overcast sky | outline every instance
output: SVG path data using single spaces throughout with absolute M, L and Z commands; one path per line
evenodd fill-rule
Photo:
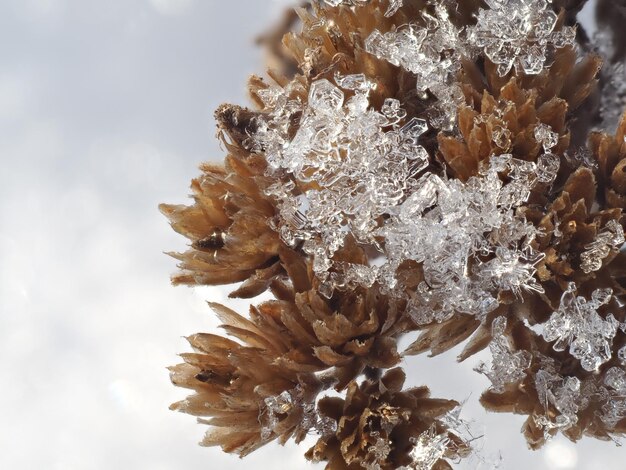
M 184 249 L 184 240 L 173 232 L 156 208 L 159 202 L 183 203 L 199 162 L 224 158 L 214 138 L 213 110 L 223 101 L 245 103 L 244 83 L 249 73 L 262 71 L 261 56 L 252 39 L 275 19 L 287 0 L 0 0 L 0 337 L 0 469 L 149 469 L 153 470 L 266 468 L 271 469 L 321 468 L 304 463 L 304 447 L 270 445 L 243 461 L 196 445 L 204 430 L 192 417 L 168 411 L 169 403 L 184 398 L 185 391 L 171 386 L 165 366 L 177 363 L 176 353 L 188 350 L 183 336 L 212 329 L 216 325 L 204 300 L 224 301 L 224 292 L 217 288 L 171 288 L 168 278 L 176 263 L 161 252 Z M 472 371 L 478 358 L 460 366 L 453 362 L 454 352 L 443 358 L 411 360 L 407 365 L 411 385 L 430 385 L 435 395 L 465 401 L 466 417 L 480 424 L 482 454 L 489 458 L 502 452 L 504 469 L 574 469 L 593 470 L 622 468 L 619 450 L 613 444 L 586 440 L 576 446 L 558 438 L 540 452 L 529 452 L 519 431 L 523 417 L 484 414 L 476 400 L 488 381 Z M 246 303 L 233 304 L 245 312 Z

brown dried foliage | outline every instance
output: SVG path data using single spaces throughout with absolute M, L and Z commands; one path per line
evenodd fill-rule
M 392 444 L 384 470 L 407 464 L 411 440 L 433 427 L 440 434 L 448 431 L 438 418 L 457 405 L 454 401 L 431 399 L 425 387 L 402 390 L 405 374 L 394 368 L 378 380 L 375 371 L 396 366 L 402 360 L 396 344 L 401 335 L 420 328 L 422 332 L 403 354 L 440 354 L 466 341 L 458 360 L 464 360 L 490 345 L 492 320 L 503 314 L 510 320 L 507 334 L 515 350 L 531 351 L 534 358 L 525 380 L 511 385 L 502 395 L 487 390 L 480 399 L 486 409 L 528 415 L 523 433 L 533 449 L 546 441 L 535 420 L 546 412 L 533 382 L 543 354 L 560 362 L 560 373 L 599 383 L 612 362 L 605 364 L 596 378 L 525 326 L 544 323 L 557 306 L 567 283 L 574 280 L 584 296 L 599 287 L 611 287 L 620 298 L 626 293 L 626 258 L 614 249 L 597 272 L 586 274 L 580 270 L 580 255 L 609 220 L 621 220 L 626 203 L 626 113 L 614 136 L 594 132 L 588 142 L 597 169 L 572 157 L 579 138 L 574 131 L 589 125 L 589 97 L 597 88 L 601 59 L 589 53 L 579 62 L 573 48 L 559 49 L 551 66 L 537 76 L 498 75 L 492 63 L 463 61 L 459 80 L 467 102 L 458 111 L 458 132 L 427 135 L 427 146 L 436 156 L 433 166 L 443 163 L 449 176 L 465 180 L 477 174 L 480 164 L 493 155 L 508 153 L 521 160 L 536 161 L 542 150 L 533 133 L 539 124 L 547 124 L 560 136 L 554 152 L 565 157 L 555 185 L 536 189 L 523 212 L 526 218 L 544 231 L 533 246 L 544 254 L 536 272 L 546 294 L 524 293 L 523 299 L 502 295 L 501 306 L 482 321 L 461 313 L 446 321 L 417 327 L 405 314 L 406 304 L 383 295 L 377 287 L 335 292 L 330 300 L 321 296 L 307 256 L 300 250 L 287 247 L 267 223 L 277 213 L 273 201 L 264 195 L 266 164 L 263 155 L 247 151 L 246 142 L 263 107 L 259 92 L 270 85 L 257 75 L 249 80 L 249 92 L 257 111 L 225 104 L 217 110 L 218 135 L 228 153 L 223 165 L 202 164 L 201 176 L 191 182 L 193 205 L 160 205 L 175 230 L 192 242 L 187 252 L 172 254 L 179 262 L 179 272 L 172 277 L 174 284 L 209 285 L 241 283 L 230 295 L 249 299 L 269 290 L 275 298 L 251 307 L 248 319 L 221 305 L 212 305 L 230 338 L 213 334 L 198 334 L 187 338 L 195 352 L 182 355 L 184 363 L 171 368 L 173 384 L 195 391 L 189 398 L 173 405 L 174 409 L 200 417 L 211 426 L 203 442 L 243 456 L 274 439 L 284 444 L 291 436 L 298 442 L 304 438 L 304 405 L 314 403 L 319 392 L 330 387 L 347 392 L 346 398 L 323 398 L 319 403 L 319 413 L 337 423 L 337 432 L 322 436 L 306 457 L 326 461 L 329 470 L 360 468 L 372 460 L 371 449 L 380 435 Z M 432 102 L 418 98 L 412 74 L 366 53 L 362 45 L 374 28 L 384 32 L 415 20 L 427 3 L 423 0 L 406 0 L 396 16 L 385 18 L 386 0 L 374 0 L 360 8 L 324 8 L 316 3 L 296 10 L 303 31 L 293 32 L 294 15 L 286 17 L 283 27 L 263 39 L 272 56 L 268 76 L 279 87 L 295 81 L 291 97 L 306 101 L 310 82 L 335 75 L 363 73 L 377 83 L 370 102 L 378 108 L 387 97 L 399 98 L 410 117 L 421 116 Z M 610 436 L 592 405 L 565 434 L 574 441 L 587 434 L 604 440 Z M 267 399 L 296 390 L 300 401 L 280 414 L 269 438 L 262 435 Z M 397 274 L 404 286 L 415 288 L 423 278 L 419 265 L 405 263 Z M 451 15 L 459 25 L 471 23 L 480 1 L 460 2 Z M 336 261 L 367 263 L 367 255 L 351 241 L 337 253 Z M 554 6 L 566 8 L 560 20 L 568 25 L 584 0 L 557 0 Z M 453 445 L 446 458 L 466 455 L 468 447 L 451 433 Z M 626 335 L 617 335 L 613 351 L 626 344 Z M 613 305 L 621 320 L 626 320 L 623 305 Z M 619 423 L 614 432 L 626 432 L 626 423 Z M 357 379 L 362 373 L 370 377 L 359 385 Z M 450 468 L 443 459 L 434 468 Z M 553 418 L 559 412 L 551 407 L 548 412 Z M 282 30 L 289 31 L 278 45 Z M 498 139 L 503 130 L 508 138 Z
M 419 387 L 402 390 L 406 374 L 399 368 L 389 370 L 380 380 L 367 380 L 360 385 L 352 381 L 347 388 L 346 398 L 327 397 L 322 399 L 319 404 L 320 413 L 336 423 L 336 432 L 322 437 L 306 454 L 308 459 L 316 461 L 327 461 L 326 470 L 348 470 L 364 468 L 378 464 L 382 470 L 392 470 L 412 463 L 410 453 L 414 446 L 412 442 L 424 433 L 446 434 L 448 428 L 438 419 L 458 406 L 456 401 L 430 398 L 428 387 Z M 444 457 L 452 459 L 466 455 L 470 448 L 455 435 L 448 432 L 447 437 L 452 441 Z M 452 468 L 446 460 L 440 459 L 434 464 L 433 469 L 442 470 Z M 386 448 L 377 452 L 372 450 L 382 443 Z

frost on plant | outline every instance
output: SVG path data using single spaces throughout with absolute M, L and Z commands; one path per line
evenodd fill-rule
M 385 33 L 374 30 L 365 41 L 365 51 L 415 74 L 417 89 L 423 98 L 427 98 L 427 92 L 431 93 L 437 98 L 437 102 L 429 114 L 430 123 L 436 128 L 451 129 L 455 124 L 456 109 L 463 101 L 463 95 L 454 78 L 460 67 L 460 59 L 465 50 L 464 40 L 460 30 L 451 22 L 446 8 L 440 4 L 435 4 L 433 14 L 423 11 L 420 23 L 413 23 Z
M 489 358 L 475 368 L 492 382 L 479 400 L 486 409 L 526 414 L 523 434 L 530 447 L 538 448 L 558 432 L 577 442 L 582 436 L 616 439 L 626 432 L 626 261 L 624 227 L 626 204 L 626 114 L 620 119 L 615 109 L 623 106 L 623 25 L 613 2 L 598 1 L 598 21 L 606 23 L 604 32 L 592 38 L 575 24 L 584 0 L 426 0 L 317 0 L 294 13 L 268 41 L 268 75 L 248 81 L 254 108 L 223 104 L 216 112 L 219 135 L 227 154 L 223 164 L 203 163 L 200 176 L 192 181 L 192 204 L 160 206 L 174 229 L 190 240 L 186 252 L 173 254 L 180 264 L 172 282 L 189 285 L 232 285 L 231 298 L 255 298 L 247 316 L 212 303 L 226 334 L 198 334 L 188 338 L 193 351 L 171 370 L 172 382 L 194 393 L 171 407 L 198 417 L 210 428 L 202 443 L 244 456 L 272 441 L 298 443 L 313 434 L 318 440 L 305 456 L 330 468 L 401 469 L 444 468 L 468 456 L 473 438 L 458 432 L 458 422 L 446 418 L 458 407 L 457 401 L 430 397 L 428 387 L 404 387 L 403 355 L 448 352 L 459 345 L 459 360 L 466 360 L 484 349 Z M 417 338 L 402 352 L 401 341 L 408 333 Z M 471 390 L 459 390 L 457 398 L 471 396 Z
M 607 388 L 606 392 L 608 396 L 608 400 L 602 407 L 602 419 L 609 427 L 613 428 L 622 420 L 626 418 L 626 371 L 621 367 L 611 367 L 606 373 L 604 383 Z
M 489 8 L 479 10 L 476 25 L 469 30 L 468 39 L 472 45 L 480 49 L 497 67 L 498 73 L 502 76 L 508 75 L 513 66 L 518 74 L 536 75 L 544 69 L 554 50 L 574 44 L 575 30 L 571 27 L 556 29 L 558 16 L 550 7 L 550 0 L 485 0 Z
M 254 137 L 256 147 L 265 149 L 271 176 L 286 176 L 268 188 L 267 194 L 277 199 L 280 213 L 275 225 L 285 242 L 292 245 L 302 240 L 304 251 L 314 257 L 313 269 L 331 292 L 336 288 L 381 283 L 393 295 L 406 296 L 396 277 L 396 270 L 406 261 L 420 262 L 425 279 L 411 296 L 411 314 L 419 324 L 444 320 L 458 311 L 483 317 L 498 305 L 497 296 L 500 291 L 509 291 L 520 297 L 524 290 L 542 291 L 534 278 L 535 265 L 542 257 L 530 245 L 538 233 L 515 209 L 525 202 L 536 183 L 553 181 L 559 164 L 549 152 L 541 156 L 537 163 L 518 161 L 510 155 L 494 156 L 480 174 L 466 182 L 445 179 L 426 170 L 430 158 L 418 140 L 428 128 L 425 122 L 417 119 L 402 122 L 406 114 L 395 99 L 387 99 L 381 111 L 372 110 L 367 99 L 371 86 L 364 76 L 337 77 L 337 83 L 355 92 L 347 101 L 341 89 L 327 80 L 312 82 L 307 107 L 288 103 L 273 112 Z M 332 258 L 348 236 L 373 250 L 376 262 L 369 265 L 334 262 Z M 293 138 L 289 138 L 287 123 L 295 109 L 302 113 L 299 127 Z M 502 173 L 507 174 L 507 183 L 501 180 Z M 282 129 L 272 123 L 284 123 Z
M 586 273 L 597 271 L 602 267 L 602 262 L 613 250 L 618 249 L 624 244 L 625 240 L 623 227 L 615 220 L 610 220 L 600 232 L 595 240 L 585 246 L 585 250 L 581 255 L 581 269 Z
M 450 443 L 449 438 L 445 435 L 438 435 L 434 429 L 430 429 L 419 435 L 414 441 L 414 446 L 410 456 L 414 459 L 411 466 L 406 468 L 418 470 L 428 470 L 432 468 L 435 463 L 443 457 Z
M 519 296 L 525 290 L 542 290 L 534 278 L 534 265 L 542 257 L 532 249 L 531 244 L 537 233 L 534 227 L 518 216 L 515 208 L 524 202 L 537 179 L 536 165 L 514 160 L 509 154 L 491 158 L 491 165 L 480 175 L 462 183 L 457 180 L 444 180 L 432 174 L 421 177 L 421 189 L 407 198 L 399 212 L 382 231 L 385 237 L 389 261 L 386 274 L 389 285 L 394 283 L 393 272 L 404 260 L 412 260 L 422 264 L 424 279 L 411 300 L 410 313 L 418 324 L 445 320 L 456 312 L 468 313 L 482 318 L 498 306 L 497 294 L 501 291 L 510 291 Z M 507 170 L 510 181 L 505 185 L 498 175 Z M 483 263 L 476 262 L 483 257 L 490 259 Z
M 408 195 L 414 192 L 419 184 L 416 178 L 428 165 L 428 153 L 419 143 L 419 138 L 428 128 L 423 120 L 413 119 L 403 123 L 405 114 L 396 99 L 388 98 L 379 112 L 369 106 L 368 93 L 372 83 L 362 75 L 335 77 L 341 86 L 354 92 L 348 100 L 340 88 L 327 80 L 312 82 L 307 107 L 289 101 L 283 108 L 275 108 L 268 123 L 262 121 L 253 139 L 257 148 L 263 148 L 267 156 L 269 174 L 275 177 L 286 176 L 267 188 L 266 193 L 277 199 L 279 206 L 279 217 L 273 223 L 285 242 L 292 245 L 299 241 L 304 241 L 303 249 L 315 258 L 314 270 L 323 281 L 345 283 L 353 281 L 370 286 L 376 279 L 375 271 L 365 266 L 352 266 L 336 281 L 332 280 L 329 271 L 334 265 L 332 257 L 351 235 L 358 243 L 377 246 L 378 242 L 376 238 L 382 217 L 388 217 Z M 289 135 L 288 125 L 294 112 L 302 113 L 299 127 L 292 139 Z
M 585 408 L 588 402 L 581 392 L 581 381 L 575 377 L 563 377 L 549 368 L 539 370 L 536 375 L 535 384 L 540 402 L 542 403 L 546 414 L 536 418 L 537 424 L 544 429 L 548 438 L 550 431 L 555 429 L 566 430 L 574 426 L 578 421 L 578 414 L 581 409 Z M 558 414 L 554 417 L 548 412 L 552 406 L 555 408 Z
M 490 367 L 484 364 L 480 364 L 477 370 L 487 376 L 492 382 L 492 390 L 497 393 L 504 392 L 506 385 L 516 383 L 520 381 L 526 376 L 527 370 L 531 366 L 532 357 L 530 353 L 526 351 L 512 351 L 507 337 L 505 333 L 507 322 L 506 317 L 499 317 L 492 323 L 492 339 L 489 345 L 492 357 L 492 363 Z
M 569 351 L 572 356 L 581 361 L 582 367 L 588 371 L 595 371 L 603 364 L 612 359 L 612 342 L 618 330 L 619 323 L 611 313 L 604 318 L 598 313 L 599 308 L 611 302 L 612 294 L 612 289 L 598 289 L 593 292 L 590 301 L 581 296 L 576 296 L 576 287 L 571 283 L 567 290 L 563 295 L 559 308 L 544 325 L 543 336 L 547 342 L 554 342 L 553 347 L 556 351 L 562 351 L 569 346 Z
M 327 418 L 319 416 L 314 403 L 309 403 L 302 399 L 302 388 L 296 387 L 295 389 L 284 391 L 278 395 L 268 397 L 264 399 L 264 405 L 259 414 L 259 419 L 263 425 L 261 429 L 261 437 L 265 440 L 269 440 L 275 435 L 280 433 L 281 420 L 288 419 L 292 413 L 297 412 L 299 417 L 298 422 L 298 429 L 305 434 L 313 431 L 323 434 L 336 431 L 336 424 Z

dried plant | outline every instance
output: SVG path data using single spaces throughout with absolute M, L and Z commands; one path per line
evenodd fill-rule
M 427 387 L 403 389 L 402 357 L 424 353 L 439 354 L 465 342 L 459 361 L 488 348 L 493 360 L 476 368 L 493 382 L 480 401 L 489 410 L 527 415 L 523 431 L 530 448 L 538 448 L 559 431 L 575 442 L 584 435 L 613 440 L 626 432 L 626 261 L 622 212 L 626 206 L 626 115 L 617 123 L 624 87 L 619 74 L 623 53 L 618 24 L 606 12 L 617 7 L 600 1 L 598 19 L 609 21 L 609 32 L 590 39 L 576 20 L 585 0 L 495 0 L 454 2 L 450 0 L 324 0 L 300 7 L 261 41 L 268 49 L 268 79 L 252 76 L 248 85 L 254 109 L 225 104 L 216 111 L 220 139 L 228 153 L 223 165 L 205 164 L 192 184 L 193 206 L 160 206 L 175 230 L 191 240 L 189 251 L 172 255 L 181 262 L 172 282 L 190 285 L 235 284 L 230 297 L 253 298 L 268 291 L 273 299 L 255 303 L 247 318 L 222 305 L 212 305 L 229 337 L 201 333 L 188 338 L 195 353 L 183 354 L 184 363 L 172 368 L 172 382 L 195 392 L 172 408 L 197 416 L 210 427 L 203 442 L 243 456 L 272 440 L 301 442 L 308 433 L 319 437 L 305 457 L 327 463 L 326 469 L 444 469 L 470 454 L 470 437 L 458 429 L 457 402 L 430 398 Z M 398 339 L 413 332 L 418 338 L 404 351 L 398 351 Z

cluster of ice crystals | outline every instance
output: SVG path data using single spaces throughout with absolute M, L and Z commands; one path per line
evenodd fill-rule
M 589 405 L 588 395 L 581 387 L 581 381 L 575 377 L 563 377 L 554 371 L 554 368 L 549 366 L 538 371 L 535 378 L 535 385 L 539 398 L 545 409 L 546 415 L 536 418 L 537 422 L 544 430 L 546 437 L 550 437 L 550 431 L 554 429 L 558 429 L 562 431 L 566 430 L 575 425 L 578 421 L 578 413 Z M 551 419 L 550 406 L 552 406 L 560 413 L 555 417 Z
M 480 175 L 463 182 L 456 180 L 445 180 L 433 174 L 427 173 L 419 179 L 419 189 L 408 197 L 380 232 L 385 240 L 387 263 L 379 268 L 388 285 L 394 285 L 393 274 L 403 261 L 412 260 L 421 264 L 424 278 L 411 302 L 409 312 L 418 324 L 445 320 L 458 311 L 482 317 L 499 306 L 498 295 L 500 291 L 509 291 L 519 295 L 525 290 L 544 291 L 534 278 L 536 264 L 542 259 L 530 246 L 537 234 L 537 229 L 520 216 L 516 209 L 528 199 L 531 190 L 538 181 L 537 163 L 515 160 L 509 155 L 491 156 L 489 167 L 483 169 Z M 501 173 L 506 173 L 506 183 L 501 178 Z
M 280 213 L 275 226 L 285 241 L 291 244 L 304 240 L 304 250 L 315 257 L 314 270 L 323 281 L 328 280 L 330 268 L 334 267 L 332 256 L 344 244 L 346 237 L 351 236 L 360 244 L 376 245 L 376 231 L 379 227 L 381 217 L 386 216 L 417 188 L 416 176 L 428 165 L 428 154 L 418 142 L 419 137 L 428 129 L 424 121 L 415 118 L 403 123 L 406 114 L 396 99 L 388 98 L 379 113 L 369 107 L 368 93 L 374 84 L 361 74 L 336 77 L 336 82 L 353 95 L 346 101 L 346 93 L 326 79 L 312 82 L 306 107 L 292 100 L 282 104 L 270 114 L 266 121 L 260 121 L 253 145 L 265 152 L 271 176 L 279 178 L 266 192 L 278 200 Z M 355 266 L 350 274 L 371 285 L 376 278 L 363 267 Z M 292 139 L 289 134 L 289 124 L 296 113 L 301 113 L 300 124 Z
M 399 467 L 398 470 L 430 470 L 440 460 L 445 458 L 450 459 L 454 456 L 454 463 L 458 463 L 462 457 L 464 463 L 463 468 L 485 468 L 496 469 L 498 465 L 489 465 L 488 459 L 477 449 L 472 446 L 470 455 L 470 448 L 466 446 L 482 438 L 476 431 L 474 422 L 467 421 L 461 418 L 462 407 L 460 406 L 443 416 L 439 421 L 445 431 L 439 432 L 435 424 L 415 438 L 411 439 L 413 446 L 409 455 L 413 459 L 409 465 Z
M 328 5 L 334 7 L 341 5 L 352 6 L 363 6 L 369 3 L 372 0 L 323 0 Z M 403 0 L 389 0 L 389 5 L 385 13 L 385 17 L 390 17 L 394 15 L 403 5 Z
M 437 434 L 436 429 L 432 427 L 420 434 L 413 442 L 414 446 L 410 453 L 412 460 L 411 464 L 407 469 L 416 470 L 428 470 L 432 469 L 436 462 L 443 458 L 450 445 L 451 441 L 447 433 Z
M 486 0 L 489 9 L 480 9 L 476 25 L 470 28 L 468 36 L 469 43 L 480 49 L 495 64 L 500 75 L 505 76 L 514 67 L 518 73 L 533 75 L 540 73 L 548 61 L 553 50 L 575 44 L 575 29 L 571 27 L 563 27 L 560 31 L 555 30 L 558 18 L 550 6 L 550 0 Z
M 335 432 L 336 428 L 336 422 L 330 418 L 322 417 L 318 414 L 314 403 L 307 402 L 302 399 L 302 391 L 298 386 L 294 389 L 285 391 L 278 395 L 265 398 L 259 419 L 263 425 L 261 431 L 261 439 L 268 440 L 274 435 L 275 431 L 281 420 L 296 410 L 302 414 L 298 428 L 305 432 L 313 430 L 322 435 Z
M 557 363 L 553 360 L 544 357 L 542 368 L 537 373 L 535 379 L 535 386 L 540 400 L 547 414 L 536 418 L 537 423 L 544 428 L 546 438 L 550 438 L 550 431 L 556 429 L 564 431 L 576 424 L 580 413 L 592 405 L 600 408 L 597 413 L 608 429 L 615 428 L 618 422 L 626 418 L 626 371 L 621 367 L 612 367 L 605 372 L 603 382 L 598 382 L 595 376 L 590 376 L 582 381 L 575 377 L 562 376 L 556 370 Z M 549 408 L 555 407 L 559 414 L 554 417 Z
M 375 29 L 365 41 L 366 51 L 395 65 L 400 66 L 416 75 L 418 89 L 423 92 L 431 88 L 436 88 L 451 81 L 453 73 L 458 70 L 459 63 L 455 60 L 459 57 L 458 49 L 460 45 L 459 31 L 450 21 L 446 9 L 439 4 L 435 9 L 435 16 L 423 12 L 424 25 L 412 23 L 398 29 L 383 33 Z
M 527 370 L 530 366 L 532 361 L 532 355 L 526 351 L 521 351 L 513 352 L 505 333 L 507 322 L 506 317 L 500 316 L 495 319 L 492 325 L 492 340 L 489 345 L 492 356 L 492 365 L 489 367 L 482 363 L 478 366 L 476 370 L 486 375 L 492 382 L 492 390 L 497 393 L 504 393 L 506 384 L 515 383 L 524 379 Z
M 626 371 L 620 367 L 613 367 L 606 372 L 604 383 L 608 388 L 609 398 L 602 408 L 602 413 L 601 418 L 606 425 L 610 428 L 616 427 L 617 423 L 626 417 Z
M 293 394 L 288 391 L 284 391 L 280 395 L 265 398 L 264 403 L 265 407 L 263 411 L 266 413 L 266 422 L 261 431 L 262 439 L 266 440 L 270 438 L 279 422 L 281 416 L 283 417 L 289 414 L 294 408 L 296 406 Z
M 386 18 L 387 17 L 391 17 L 392 16 L 403 6 L 404 0 L 389 0 L 389 4 L 388 8 L 385 13 Z
M 332 7 L 336 7 L 341 5 L 352 6 L 363 6 L 369 3 L 370 3 L 371 0 L 323 0 L 326 4 Z
M 378 432 L 373 432 L 371 436 L 376 438 L 375 443 L 368 448 L 368 460 L 361 465 L 367 470 L 383 470 L 381 464 L 384 464 L 392 450 L 390 441 L 380 436 Z
M 560 166 L 560 157 L 551 150 L 558 144 L 559 138 L 558 133 L 554 132 L 550 126 L 545 124 L 538 124 L 534 130 L 534 136 L 537 142 L 543 146 L 544 153 L 537 163 L 538 180 L 544 183 L 552 183 L 556 177 Z
M 368 287 L 378 281 L 388 293 L 404 297 L 403 286 L 397 277 L 398 268 L 407 261 L 419 263 L 424 279 L 410 299 L 410 313 L 419 324 L 444 320 L 458 311 L 482 317 L 497 307 L 499 292 L 509 291 L 520 297 L 525 289 L 543 292 L 533 275 L 541 256 L 530 245 L 539 232 L 516 210 L 528 200 L 534 185 L 554 180 L 559 164 L 558 157 L 548 151 L 553 146 L 551 130 L 546 126 L 537 131 L 546 151 L 536 163 L 518 160 L 507 154 L 491 157 L 479 174 L 465 182 L 448 179 L 427 171 L 429 156 L 418 140 L 428 127 L 425 121 L 413 118 L 406 122 L 406 113 L 395 98 L 386 99 L 379 112 L 369 107 L 369 93 L 375 84 L 362 74 L 335 77 L 336 85 L 325 79 L 312 82 L 307 104 L 286 98 L 288 91 L 268 91 L 264 96 L 269 112 L 258 123 L 256 134 L 251 138 L 251 147 L 265 153 L 273 183 L 265 192 L 276 200 L 280 212 L 272 224 L 287 244 L 302 243 L 302 249 L 313 257 L 313 270 L 322 282 L 321 293 L 329 297 L 334 290 L 358 285 Z M 336 262 L 332 258 L 349 237 L 368 250 L 370 259 L 367 265 Z M 294 135 L 293 125 L 300 120 Z
M 311 88 L 308 107 L 304 110 L 299 130 L 290 142 L 286 131 L 278 139 L 274 127 L 256 139 L 265 147 L 268 161 L 273 172 L 285 171 L 311 187 L 302 194 L 295 194 L 295 183 L 279 181 L 268 192 L 280 200 L 280 219 L 276 225 L 285 241 L 305 240 L 304 249 L 315 256 L 314 269 L 320 278 L 339 288 L 351 284 L 372 285 L 377 279 L 392 290 L 396 287 L 396 270 L 407 259 L 423 264 L 424 279 L 417 297 L 413 299 L 415 318 L 421 323 L 432 321 L 434 311 L 438 311 L 439 322 L 457 311 L 483 315 L 497 307 L 497 291 L 510 290 L 519 295 L 522 289 L 542 290 L 533 277 L 539 257 L 529 246 L 537 231 L 515 212 L 515 208 L 524 203 L 536 182 L 552 180 L 558 168 L 544 155 L 537 163 L 517 161 L 509 155 L 492 156 L 490 167 L 468 181 L 446 180 L 430 172 L 415 178 L 427 164 L 428 156 L 417 140 L 426 129 L 425 122 L 414 119 L 400 128 L 404 113 L 396 100 L 388 99 L 380 113 L 367 108 L 367 101 L 355 108 L 354 101 L 367 100 L 368 83 L 362 76 L 338 79 L 345 87 L 347 80 L 356 91 L 353 97 L 343 106 L 344 94 L 327 80 L 316 81 Z M 358 265 L 336 266 L 331 259 L 349 233 L 360 243 L 376 246 L 380 252 L 379 260 L 370 266 Z M 382 225 L 376 220 L 384 214 L 388 221 Z M 477 262 L 478 257 L 491 256 L 487 262 Z M 329 273 L 331 267 L 338 268 L 343 274 Z M 506 173 L 507 183 L 502 181 L 499 173 Z
M 416 438 L 410 439 L 413 446 L 409 454 L 412 459 L 411 465 L 399 467 L 399 470 L 430 470 L 436 462 L 443 458 L 448 451 L 456 452 L 460 451 L 450 436 L 458 436 L 460 442 L 466 443 L 476 439 L 470 429 L 470 423 L 460 418 L 461 407 L 457 407 L 442 417 L 439 421 L 445 431 L 439 432 L 434 424 L 427 430 L 423 432 Z M 379 470 L 386 468 L 385 464 L 392 449 L 392 444 L 389 440 L 385 439 L 377 432 L 373 432 L 371 436 L 376 438 L 375 442 L 368 450 L 370 457 L 366 463 L 361 465 L 368 470 Z M 400 421 L 399 417 L 392 418 L 384 417 L 381 425 L 388 435 Z
M 601 72 L 602 87 L 600 113 L 601 121 L 598 127 L 609 133 L 613 134 L 626 106 L 626 82 L 622 79 L 625 75 L 626 71 L 624 65 L 620 60 L 616 60 L 619 55 L 615 53 L 621 45 L 619 41 L 615 41 L 611 28 L 600 28 L 593 36 L 593 45 L 597 52 L 605 58 Z
M 585 250 L 581 255 L 581 269 L 586 273 L 590 273 L 601 269 L 603 261 L 614 249 L 618 249 L 625 243 L 625 237 L 623 228 L 619 222 L 615 220 L 610 220 L 598 234 L 594 241 L 585 246 Z
M 460 89 L 454 82 L 455 75 L 459 68 L 461 54 L 464 47 L 459 30 L 451 22 L 446 8 L 441 4 L 434 4 L 432 15 L 424 10 L 421 24 L 413 23 L 385 33 L 374 30 L 365 42 L 365 51 L 415 74 L 417 81 L 417 88 L 424 99 L 428 96 L 425 92 L 430 91 L 438 100 L 436 107 L 431 111 L 430 124 L 437 128 L 450 129 L 454 126 L 457 108 L 463 101 L 463 95 Z
M 598 313 L 598 309 L 609 302 L 612 297 L 612 289 L 598 289 L 593 292 L 591 300 L 587 300 L 581 296 L 576 296 L 576 288 L 572 282 L 562 297 L 560 305 L 557 311 L 553 312 L 549 320 L 544 324 L 543 335 L 544 339 L 549 342 L 556 341 L 553 347 L 555 351 L 563 351 L 569 344 L 569 353 L 574 357 L 580 360 L 583 368 L 588 371 L 593 371 L 612 358 L 611 348 L 612 342 L 620 324 L 611 313 L 605 319 Z

